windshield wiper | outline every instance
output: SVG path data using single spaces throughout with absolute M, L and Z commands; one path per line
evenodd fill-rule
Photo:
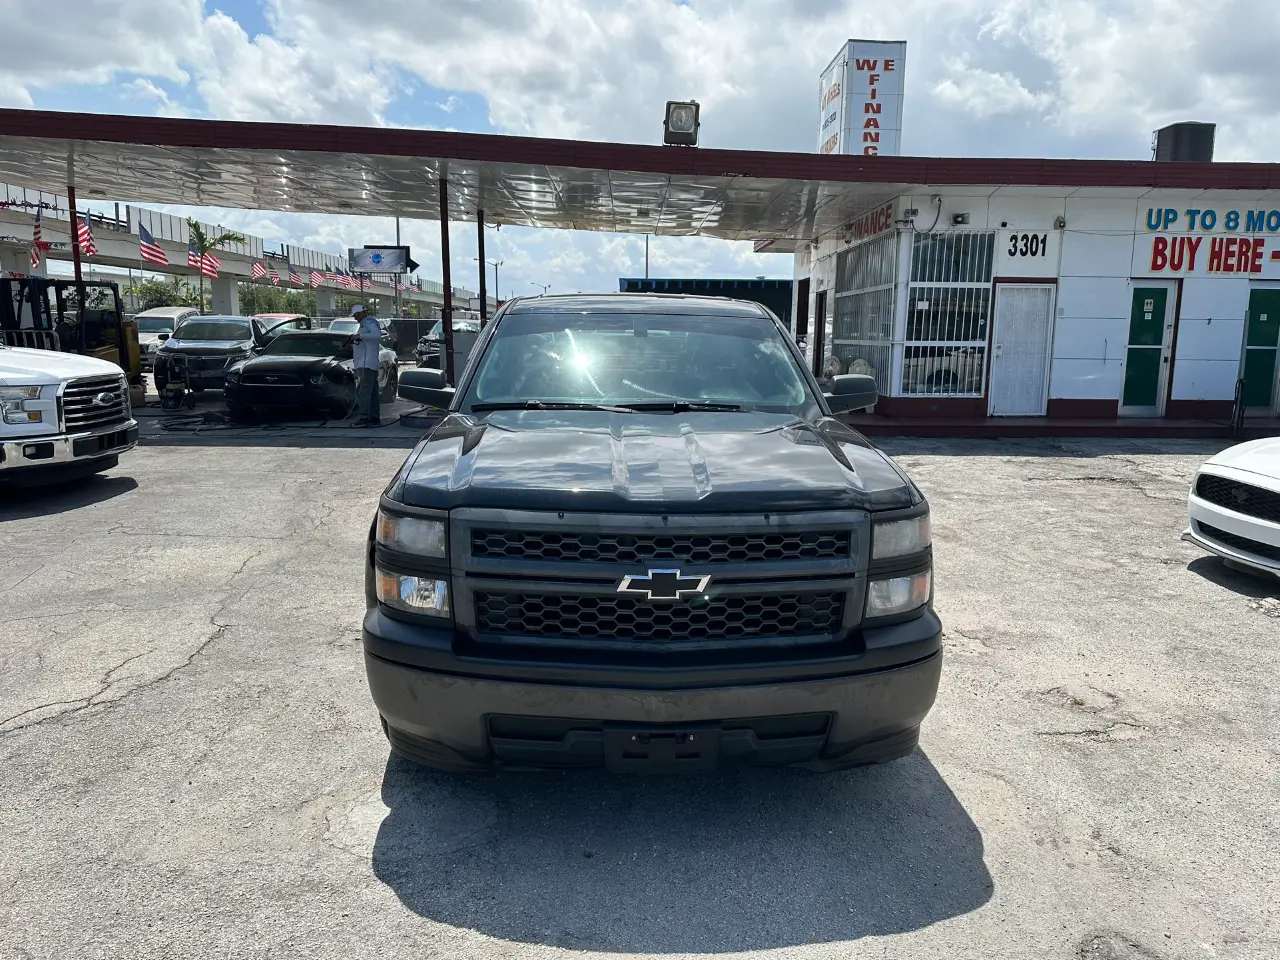
M 740 405 L 727 403 L 676 400 L 674 401 L 644 402 L 626 403 L 625 407 L 633 411 L 647 411 L 679 413 L 692 411 L 699 412 L 738 412 L 743 409 Z
M 604 405 L 586 402 L 558 401 L 526 400 L 524 401 L 501 401 L 472 403 L 470 409 L 474 412 L 482 412 L 512 410 L 583 410 L 633 414 L 635 411 L 629 407 Z

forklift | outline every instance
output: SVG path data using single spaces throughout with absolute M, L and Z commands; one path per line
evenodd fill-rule
M 0 279 L 0 342 L 7 346 L 54 350 L 94 357 L 116 363 L 125 373 L 132 393 L 143 389 L 141 357 L 136 322 L 125 317 L 118 284 L 106 281 L 84 281 L 85 303 L 79 303 L 76 280 L 31 277 Z

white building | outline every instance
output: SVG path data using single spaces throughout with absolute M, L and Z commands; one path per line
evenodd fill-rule
M 1205 187 L 1176 190 L 1127 186 L 1002 187 L 1001 167 L 1050 161 L 972 161 L 974 178 L 990 186 L 928 188 L 876 206 L 841 229 L 797 248 L 795 326 L 819 372 L 869 372 L 877 376 L 883 397 L 876 411 L 894 416 L 990 416 L 1228 418 L 1240 383 L 1248 414 L 1280 415 L 1276 357 L 1280 316 L 1280 192 L 1241 183 L 1240 165 L 1197 164 Z

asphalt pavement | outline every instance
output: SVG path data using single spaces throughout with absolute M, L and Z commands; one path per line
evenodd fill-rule
M 800 958 L 1061 958 L 1065 960 L 1185 960 L 1280 957 L 1277 740 L 1280 584 L 1235 573 L 1179 540 L 1193 470 L 1221 444 L 1189 441 L 893 441 L 886 444 L 933 501 L 937 607 L 947 629 L 943 686 L 916 755 L 890 765 L 825 776 L 795 772 L 731 771 L 686 778 L 624 778 L 598 774 L 449 777 L 390 758 L 365 686 L 359 639 L 363 547 L 377 498 L 417 434 L 398 422 L 385 433 L 296 425 L 267 436 L 159 430 L 108 474 L 69 488 L 0 493 L 0 958 L 88 957 L 539 958 L 622 955 Z

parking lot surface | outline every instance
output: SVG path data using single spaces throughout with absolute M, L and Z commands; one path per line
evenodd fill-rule
M 447 776 L 391 759 L 365 688 L 360 646 L 363 544 L 378 496 L 414 434 L 398 427 L 378 438 L 352 431 L 315 437 L 153 436 L 107 475 L 75 487 L 0 497 L 0 957 L 556 957 L 600 955 L 1161 960 L 1279 957 L 1278 585 L 1236 573 L 1179 540 L 1193 469 L 1222 445 L 1196 442 L 894 441 L 886 444 L 932 499 L 938 608 L 947 633 L 943 685 L 915 756 L 890 765 L 827 776 L 784 771 L 729 771 L 684 779 L 567 775 Z

